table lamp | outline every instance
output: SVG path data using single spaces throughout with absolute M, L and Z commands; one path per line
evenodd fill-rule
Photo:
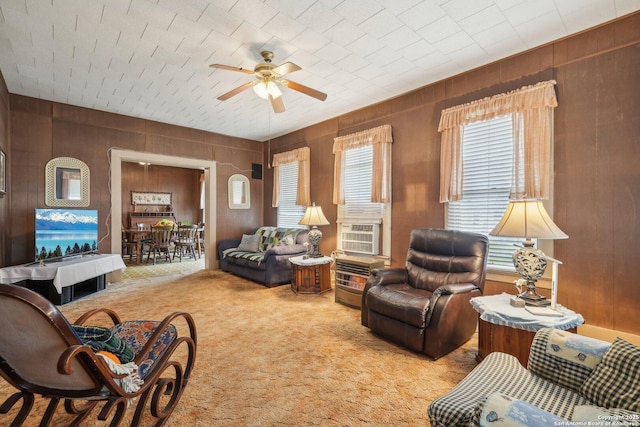
M 316 206 L 314 202 L 313 205 L 307 207 L 304 216 L 299 222 L 300 225 L 312 226 L 308 234 L 308 241 L 311 245 L 312 249 L 308 256 L 315 258 L 323 256 L 319 252 L 319 245 L 322 239 L 322 232 L 316 227 L 319 225 L 328 225 L 329 222 L 324 215 L 320 206 Z
M 547 264 L 547 258 L 541 250 L 534 247 L 532 238 L 541 239 L 565 239 L 569 237 L 552 221 L 540 200 L 527 199 L 523 200 L 510 201 L 501 220 L 489 234 L 493 236 L 514 237 L 524 237 L 523 247 L 519 248 L 513 255 L 513 260 L 516 271 L 526 282 L 526 290 L 518 296 L 528 305 L 545 306 L 551 304 L 548 300 L 536 292 L 536 281 L 544 274 Z

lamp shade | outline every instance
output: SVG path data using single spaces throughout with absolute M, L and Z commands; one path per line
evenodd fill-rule
M 494 236 L 535 238 L 540 239 L 566 239 L 568 237 L 551 219 L 540 200 L 518 200 L 516 201 L 510 201 L 501 220 L 489 234 Z
M 328 225 L 329 222 L 324 215 L 321 206 L 316 206 L 314 202 L 313 205 L 307 207 L 305 213 L 303 217 L 299 222 L 300 225 L 316 226 L 321 225 Z

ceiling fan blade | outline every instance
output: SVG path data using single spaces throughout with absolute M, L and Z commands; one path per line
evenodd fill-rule
M 215 68 L 233 71 L 239 72 L 247 74 L 254 74 L 254 72 L 255 71 L 236 67 L 218 64 L 212 64 L 208 66 L 212 67 L 210 68 Z
M 253 81 L 249 82 L 242 85 L 224 94 L 219 96 L 217 99 L 221 101 L 224 101 L 234 96 L 251 87 L 255 85 L 257 81 Z
M 326 100 L 327 94 L 295 82 L 287 80 L 282 80 L 281 83 L 289 88 L 307 95 L 315 98 L 322 101 Z
M 280 113 L 285 111 L 284 102 L 283 104 L 282 96 L 275 98 L 269 94 L 269 98 L 271 102 L 273 109 L 275 113 Z
M 271 71 L 281 76 L 282 76 L 286 74 L 300 70 L 302 68 L 295 64 L 290 62 L 286 62 L 276 67 Z

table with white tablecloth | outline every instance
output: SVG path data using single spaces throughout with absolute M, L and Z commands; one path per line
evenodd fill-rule
M 86 255 L 70 257 L 62 260 L 38 262 L 8 267 L 0 269 L 0 283 L 11 284 L 24 283 L 28 287 L 41 293 L 57 304 L 63 304 L 73 300 L 75 294 L 95 292 L 105 288 L 105 275 L 116 270 L 122 270 L 126 268 L 121 256 L 117 254 L 88 254 Z

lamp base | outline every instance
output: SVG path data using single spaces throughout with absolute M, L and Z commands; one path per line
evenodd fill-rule
M 323 256 L 319 251 L 319 246 L 322 239 L 322 233 L 316 226 L 312 226 L 308 233 L 308 241 L 311 246 L 311 251 L 307 255 L 311 258 L 317 258 Z
M 542 296 L 536 293 L 534 288 L 533 290 L 529 289 L 521 294 L 520 293 L 519 298 L 523 300 L 526 305 L 535 306 L 539 307 L 548 306 L 552 303 L 549 300 Z

